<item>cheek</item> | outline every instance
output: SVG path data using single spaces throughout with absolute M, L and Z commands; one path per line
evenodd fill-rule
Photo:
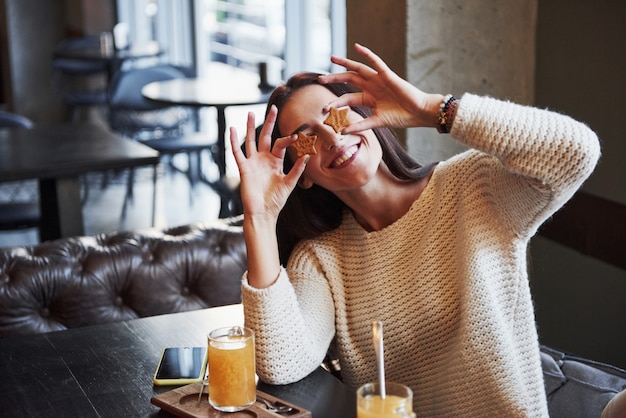
M 371 153 L 373 153 L 382 158 L 382 147 L 378 139 L 371 129 L 364 137 L 364 139 L 367 143 L 369 149 Z
M 297 159 L 297 153 L 295 149 L 291 146 L 289 146 L 288 148 L 287 146 L 285 158 L 288 162 L 290 166 L 294 166 L 293 165 Z
M 304 172 L 301 176 L 302 179 L 305 179 L 315 183 L 318 183 L 326 175 L 321 172 L 324 171 L 320 168 L 319 155 L 311 154 L 309 160 L 305 166 Z

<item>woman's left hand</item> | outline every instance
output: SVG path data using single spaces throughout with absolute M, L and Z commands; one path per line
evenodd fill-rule
M 333 63 L 344 67 L 349 71 L 320 76 L 319 80 L 322 84 L 331 83 L 347 83 L 359 88 L 362 92 L 345 94 L 330 102 L 325 110 L 331 107 L 352 106 L 364 106 L 372 109 L 373 115 L 361 121 L 356 122 L 344 129 L 344 133 L 354 132 L 384 126 L 396 128 L 419 127 L 436 127 L 439 110 L 439 106 L 443 99 L 443 95 L 437 94 L 427 94 L 400 77 L 390 69 L 384 61 L 369 49 L 359 44 L 355 44 L 355 50 L 372 64 L 372 67 L 350 59 L 335 57 L 330 58 Z

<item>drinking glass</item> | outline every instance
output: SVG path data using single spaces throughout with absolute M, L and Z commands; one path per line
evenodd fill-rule
M 220 411 L 229 412 L 236 412 L 245 409 L 254 404 L 256 400 L 255 363 L 254 332 L 247 328 L 236 326 L 220 328 L 211 331 L 208 336 L 209 402 L 212 407 Z
M 391 382 L 386 382 L 386 395 L 384 399 L 380 396 L 380 383 L 366 383 L 357 390 L 357 418 L 414 418 L 412 403 L 413 394 L 409 387 L 402 384 Z

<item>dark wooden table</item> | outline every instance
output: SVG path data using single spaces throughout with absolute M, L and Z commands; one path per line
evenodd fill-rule
M 173 388 L 152 386 L 152 377 L 163 348 L 169 346 L 205 346 L 207 331 L 218 327 L 243 323 L 243 310 L 240 304 L 197 311 L 152 317 L 130 321 L 93 326 L 31 336 L 0 339 L 0 416 L 7 417 L 167 417 L 172 416 L 150 403 L 150 398 Z M 259 383 L 260 390 L 312 411 L 313 417 L 328 418 L 349 418 L 357 416 L 355 394 L 329 373 L 320 368 L 301 381 L 289 385 L 275 386 Z
M 156 167 L 159 162 L 158 152 L 149 147 L 121 137 L 98 125 L 82 124 L 37 125 L 32 129 L 20 129 L 14 128 L 0 129 L 0 181 L 9 181 L 31 179 L 39 179 L 39 185 L 41 216 L 40 239 L 43 241 L 68 236 L 84 235 L 80 188 L 80 175 L 89 172 L 128 168 L 149 165 Z

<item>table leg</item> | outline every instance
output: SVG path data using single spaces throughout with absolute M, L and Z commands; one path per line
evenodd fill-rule
M 221 180 L 226 174 L 226 142 L 227 134 L 226 129 L 225 106 L 216 106 L 217 114 L 217 126 L 218 130 L 217 145 L 218 151 L 217 162 Z
M 152 206 L 152 215 L 151 226 L 154 227 L 156 226 L 156 214 L 157 192 L 158 169 L 159 165 L 157 164 L 156 163 L 153 167 L 153 183 Z
M 225 113 L 225 106 L 216 106 L 217 114 L 217 127 L 218 131 L 217 144 L 217 163 L 219 171 L 219 179 L 211 184 L 214 189 L 220 196 L 220 207 L 219 218 L 224 218 L 232 215 L 229 206 L 232 196 L 232 192 L 223 181 L 226 175 L 226 141 L 228 136 L 227 133 Z
M 40 240 L 45 241 L 70 236 L 79 236 L 84 235 L 84 230 L 82 208 L 80 194 L 80 182 L 78 177 L 68 177 L 66 178 L 51 178 L 39 180 L 41 222 L 40 229 Z

